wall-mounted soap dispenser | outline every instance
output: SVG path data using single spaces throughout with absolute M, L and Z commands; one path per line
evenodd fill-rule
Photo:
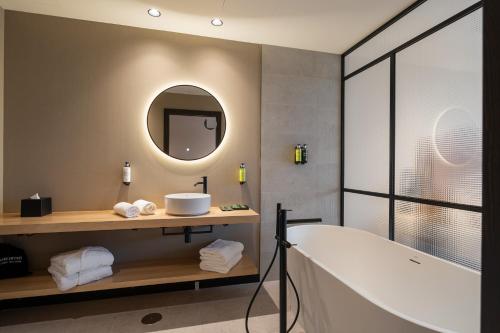
M 126 185 L 130 185 L 131 183 L 131 166 L 130 162 L 126 161 L 124 166 L 123 169 L 123 173 L 122 175 L 123 179 L 123 183 Z
M 294 160 L 295 164 L 301 164 L 302 156 L 302 148 L 300 144 L 297 144 L 295 147 L 295 156 Z
M 308 150 L 307 144 L 303 144 L 301 150 L 301 164 L 306 164 L 308 161 L 308 153 L 307 148 Z
M 246 183 L 247 181 L 246 165 L 245 163 L 241 163 L 239 169 L 239 183 L 242 185 Z
M 295 147 L 294 162 L 296 165 L 305 164 L 308 162 L 308 148 L 307 144 L 297 144 Z

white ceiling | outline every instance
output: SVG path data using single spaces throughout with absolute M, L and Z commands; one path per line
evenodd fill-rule
M 248 42 L 282 46 L 335 53 L 341 53 L 413 2 L 414 0 L 241 0 L 226 0 L 223 7 L 223 0 L 0 0 L 0 4 L 4 9 L 21 11 L 110 23 L 169 31 Z M 210 23 L 212 16 L 221 16 L 224 21 L 224 27 L 213 27 Z M 161 18 L 152 18 L 145 12 L 152 7 L 158 8 L 162 13 Z

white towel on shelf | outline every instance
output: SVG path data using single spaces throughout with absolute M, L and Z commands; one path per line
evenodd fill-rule
M 223 263 L 227 263 L 237 255 L 241 253 L 244 249 L 244 245 L 240 242 L 230 241 L 218 239 L 212 243 L 207 246 L 203 248 L 199 251 L 200 256 L 208 259 L 218 260 Z
M 203 261 L 210 262 L 211 264 L 224 265 L 228 265 L 236 256 L 241 255 L 241 252 L 238 252 L 232 257 L 228 259 L 225 259 L 225 258 L 212 255 L 204 255 L 200 256 L 200 260 Z
M 114 261 L 114 256 L 110 251 L 103 247 L 85 247 L 78 250 L 62 253 L 51 258 L 51 267 L 61 275 L 68 276 L 75 274 L 82 271 L 103 266 L 111 266 Z
M 66 275 L 60 274 L 60 272 L 51 265 L 48 270 L 56 284 L 59 290 L 66 291 L 75 287 L 79 285 L 83 285 L 92 282 L 97 281 L 110 276 L 113 274 L 111 266 L 102 266 L 95 268 L 84 270 L 75 274 L 70 275 Z
M 141 214 L 146 215 L 154 215 L 157 208 L 155 203 L 151 202 L 141 199 L 139 199 L 133 203 L 133 205 L 139 208 Z
M 131 218 L 138 217 L 140 214 L 140 208 L 129 203 L 125 202 L 118 202 L 113 208 L 113 209 L 115 213 L 127 218 Z
M 219 273 L 226 274 L 242 259 L 242 255 L 243 254 L 239 253 L 229 261 L 226 265 L 222 265 L 216 262 L 215 263 L 208 260 L 202 260 L 200 263 L 200 268 L 201 270 L 217 272 Z
M 242 253 L 237 253 L 236 255 L 231 258 L 227 261 L 223 261 L 219 258 L 209 258 L 201 256 L 200 257 L 200 261 L 207 265 L 214 266 L 229 266 L 233 265 L 235 261 L 239 261 L 237 259 L 242 257 Z

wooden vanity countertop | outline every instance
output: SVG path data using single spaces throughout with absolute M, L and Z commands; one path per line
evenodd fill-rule
M 194 227 L 199 226 L 245 224 L 256 224 L 260 223 L 260 217 L 258 213 L 252 210 L 221 211 L 219 207 L 211 207 L 208 214 L 197 216 L 174 216 L 165 214 L 164 209 L 158 209 L 155 215 L 142 215 L 136 218 L 125 218 L 116 214 L 112 210 L 98 211 L 79 211 L 57 212 L 41 217 L 20 217 L 20 214 L 4 214 L 0 216 L 0 235 L 33 234 L 92 231 L 121 230 L 183 227 L 188 226 Z

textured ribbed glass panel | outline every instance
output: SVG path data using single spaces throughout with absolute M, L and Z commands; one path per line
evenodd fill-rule
M 473 13 L 397 54 L 396 59 L 396 119 L 395 192 L 400 195 L 480 206 L 482 199 L 482 49 L 482 9 Z
M 463 10 L 477 2 L 477 0 L 428 0 L 408 14 L 345 57 L 345 61 L 346 75 L 356 70 L 408 41 Z
M 388 238 L 389 200 L 385 198 L 350 193 L 346 192 L 344 198 L 344 226 L 365 230 L 386 238 Z
M 396 201 L 395 208 L 395 241 L 430 254 L 480 271 L 481 265 L 481 214 L 473 212 L 408 202 Z
M 390 61 L 386 60 L 356 76 L 349 79 L 345 82 L 345 175 L 345 187 L 354 189 L 388 193 L 389 185 L 389 136 L 390 114 Z

